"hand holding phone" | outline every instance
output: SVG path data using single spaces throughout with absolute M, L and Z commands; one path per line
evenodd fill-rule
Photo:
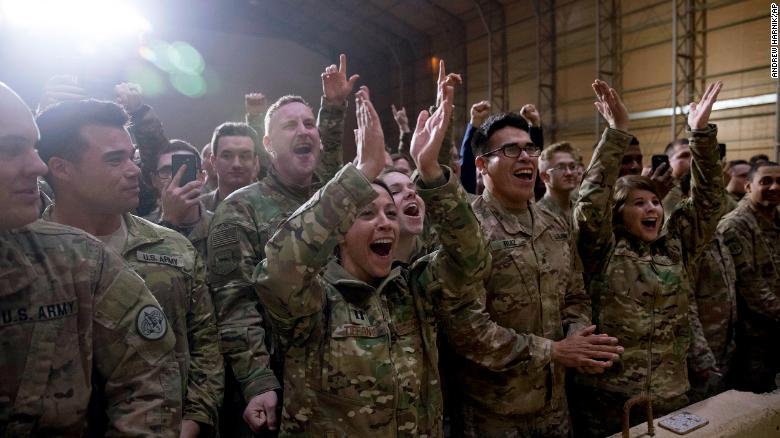
M 655 172 L 662 163 L 665 163 L 669 168 L 669 159 L 667 155 L 663 154 L 652 155 L 652 173 L 656 173 Z
M 171 166 L 173 178 L 177 174 L 182 166 L 186 165 L 186 168 L 179 182 L 178 186 L 181 187 L 197 179 L 197 174 L 199 170 L 197 164 L 197 157 L 192 154 L 175 154 L 171 156 Z

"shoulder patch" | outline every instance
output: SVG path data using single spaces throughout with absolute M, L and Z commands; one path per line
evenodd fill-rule
M 163 264 L 178 267 L 184 267 L 184 261 L 182 256 L 178 255 L 171 255 L 148 253 L 140 251 L 137 251 L 136 254 L 138 261 L 149 263 Z
M 211 262 L 209 267 L 215 274 L 222 275 L 227 275 L 234 271 L 238 266 L 241 258 L 238 250 L 234 249 L 225 248 L 214 251 L 213 256 L 210 256 Z
M 167 321 L 163 312 L 159 307 L 152 305 L 145 305 L 138 313 L 136 320 L 136 327 L 138 332 L 144 339 L 151 340 L 157 340 L 162 338 L 167 333 L 168 327 Z
M 732 239 L 725 242 L 728 249 L 732 256 L 737 256 L 741 254 L 743 250 L 741 245 L 736 239 Z
M 212 234 L 211 239 L 211 247 L 217 247 L 222 246 L 230 244 L 238 243 L 238 231 L 236 227 L 221 227 Z

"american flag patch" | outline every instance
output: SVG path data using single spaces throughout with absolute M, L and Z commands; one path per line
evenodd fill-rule
M 227 228 L 222 228 L 213 233 L 211 237 L 211 246 L 216 247 L 222 246 L 230 244 L 238 243 L 238 230 L 234 227 L 229 227 Z

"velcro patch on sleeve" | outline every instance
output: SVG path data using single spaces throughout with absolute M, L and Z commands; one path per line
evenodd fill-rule
M 145 305 L 138 313 L 136 317 L 136 328 L 141 337 L 147 340 L 157 340 L 162 338 L 167 333 L 168 327 L 167 321 L 163 312 L 159 307 L 152 305 Z

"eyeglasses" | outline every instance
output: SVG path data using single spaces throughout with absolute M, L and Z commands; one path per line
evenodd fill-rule
M 156 170 L 155 172 L 158 177 L 162 179 L 168 179 L 172 178 L 172 166 L 168 165 L 170 166 L 164 166 Z
M 541 148 L 532 143 L 529 143 L 522 146 L 517 143 L 510 143 L 480 155 L 482 157 L 501 151 L 503 155 L 509 158 L 517 158 L 524 152 L 530 157 L 538 157 L 541 153 Z
M 574 173 L 578 172 L 578 168 L 579 166 L 575 163 L 562 163 L 560 164 L 559 164 L 554 167 L 547 169 L 547 171 L 558 172 L 563 173 L 567 171 Z

